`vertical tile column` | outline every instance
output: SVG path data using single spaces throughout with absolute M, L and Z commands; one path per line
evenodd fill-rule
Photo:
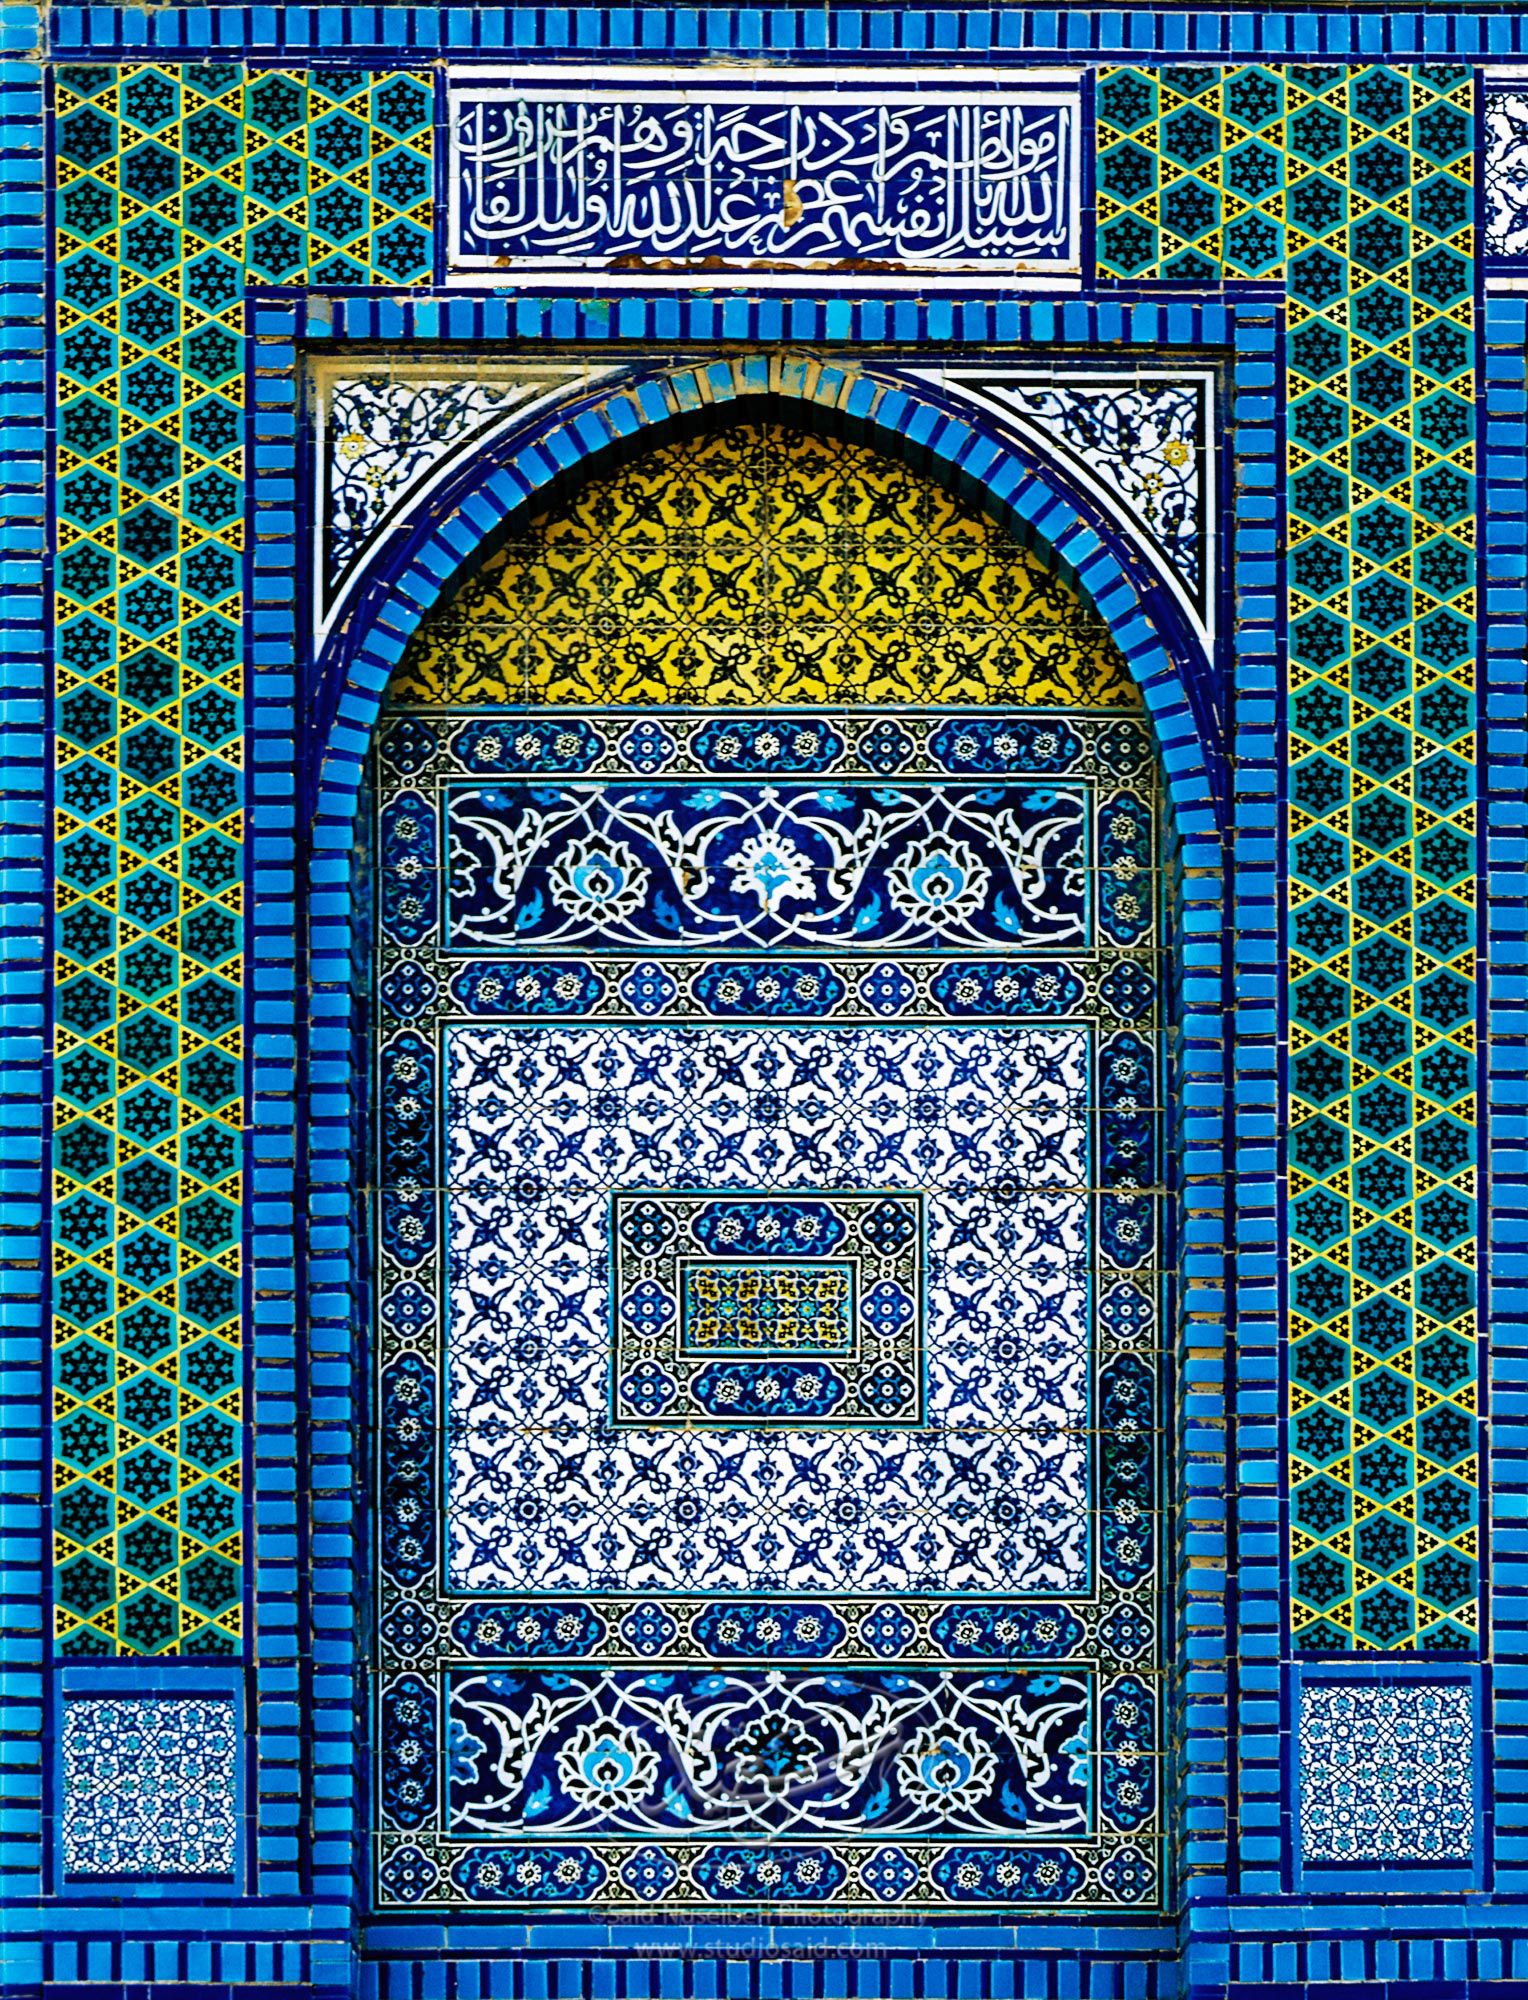
M 1285 389 L 1289 612 L 1287 1056 L 1290 1377 L 1287 1402 L 1292 1634 L 1299 1651 L 1469 1650 L 1479 1638 L 1476 1286 L 1474 570 L 1474 232 L 1472 80 L 1464 69 L 1290 67 L 1107 72 L 1099 85 L 1099 255 L 1103 274 L 1118 281 L 1233 286 L 1282 280 L 1288 294 Z
M 1523 663 L 1528 654 L 1528 300 L 1497 296 L 1486 300 L 1484 337 L 1483 588 L 1485 621 L 1484 758 L 1486 790 L 1481 871 L 1486 896 L 1488 1072 L 1485 1078 L 1490 1154 L 1489 1260 L 1482 1297 L 1491 1329 L 1492 1398 L 1503 1417 L 1515 1417 L 1528 1387 L 1528 1338 L 1521 1291 L 1528 1268 L 1528 813 L 1523 774 L 1528 755 L 1528 702 Z M 1528 1749 L 1511 1723 L 1528 1683 L 1528 1539 L 1522 1522 L 1528 1509 L 1528 1460 L 1518 1423 L 1500 1422 L 1492 1432 L 1489 1528 L 1492 1680 L 1502 1708 L 1491 1782 L 1495 1887 L 1520 1894 L 1528 1883 Z
M 408 285 L 432 275 L 431 82 L 402 72 L 268 72 L 201 66 L 63 67 L 56 72 L 59 548 L 56 577 L 57 855 L 55 1078 L 57 1093 L 54 1331 L 57 1645 L 64 1654 L 233 1653 L 241 1646 L 246 1582 L 242 1539 L 245 1045 L 244 514 L 245 291 L 248 284 Z
M 54 1319 L 56 1643 L 64 1655 L 237 1651 L 243 1626 L 241 1270 L 243 1078 L 243 71 L 227 66 L 56 71 L 58 366 L 57 728 Z
M 47 381 L 44 71 L 36 59 L 41 19 L 31 8 L 13 8 L 0 15 L 0 129 L 0 215 L 4 228 L 0 325 L 6 364 L 0 383 L 0 506 L 4 509 L 6 552 L 0 571 L 0 641 L 5 657 L 0 687 L 0 1098 L 0 1391 L 8 1436 L 0 1479 L 6 1534 L 0 1566 L 0 1653 L 8 1702 L 5 1720 L 6 1814 L 0 1837 L 0 1903 L 23 1910 L 36 1895 L 40 1878 L 44 1748 L 37 1733 L 44 1695 L 44 1605 L 47 1579 L 45 1406 L 48 1384 L 42 1332 L 47 1316 L 43 1229 L 48 1195 L 42 1137 L 46 1111 L 44 1048 L 47 921 L 45 909 L 47 616 L 46 563 Z M 41 1951 L 15 1927 L 7 1945 L 7 1973 L 20 1989 L 40 1983 Z
M 1298 1651 L 1470 1649 L 1478 1636 L 1475 1296 L 1475 467 L 1472 81 L 1463 70 L 1290 72 L 1286 113 L 1288 250 L 1289 682 L 1289 1147 L 1292 1634 Z

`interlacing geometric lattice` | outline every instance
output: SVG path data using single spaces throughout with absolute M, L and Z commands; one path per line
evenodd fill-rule
M 1475 1236 L 1475 522 L 1473 97 L 1464 69 L 1291 68 L 1118 70 L 1100 82 L 1100 258 L 1110 276 L 1191 281 L 1280 277 L 1287 283 L 1290 675 L 1289 931 L 1290 1459 L 1294 1636 L 1303 1650 L 1466 1649 L 1477 1641 L 1479 1589 Z
M 55 1326 L 57 1643 L 64 1654 L 235 1651 L 240 1632 L 242 1066 L 244 293 L 248 283 L 407 284 L 430 277 L 431 97 L 428 82 L 402 73 L 269 72 L 202 66 L 66 67 L 57 72 L 58 668 Z
M 393 693 L 403 701 L 583 703 L 682 700 L 718 705 L 753 702 L 997 701 L 1135 707 L 1140 699 L 1103 620 L 1009 533 L 979 511 L 864 446 L 775 424 L 741 423 L 701 440 L 670 444 L 587 481 L 569 499 L 542 512 L 490 559 L 457 599 L 425 620 Z
M 1300 1689 L 1298 1719 L 1300 1844 L 1306 1864 L 1471 1863 L 1477 1847 L 1474 1688 L 1464 1681 L 1349 1682 L 1308 1680 Z

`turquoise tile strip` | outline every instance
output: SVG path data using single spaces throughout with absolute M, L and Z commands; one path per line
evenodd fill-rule
M 1234 280 L 1282 280 L 1288 294 L 1286 352 L 1289 660 L 1287 961 L 1288 1443 L 1290 1622 L 1299 1651 L 1471 1650 L 1479 1636 L 1476 1284 L 1475 528 L 1473 79 L 1465 69 L 1290 68 L 1115 70 L 1099 84 L 1099 258 L 1106 277 L 1211 286 Z
M 59 765 L 56 781 L 54 1296 L 56 1647 L 65 1655 L 237 1652 L 244 1622 L 243 1426 L 245 987 L 244 566 L 245 291 L 250 284 L 400 285 L 430 277 L 433 102 L 429 81 L 400 72 L 87 65 L 59 69 L 55 97 L 59 522 L 54 604 Z

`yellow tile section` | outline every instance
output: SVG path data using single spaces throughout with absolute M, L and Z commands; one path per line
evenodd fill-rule
M 393 699 L 426 703 L 838 704 L 960 702 L 1139 708 L 1139 694 L 1103 619 L 1009 531 L 908 465 L 856 443 L 773 424 L 738 423 L 664 444 L 581 486 L 530 520 L 421 626 L 393 688 Z

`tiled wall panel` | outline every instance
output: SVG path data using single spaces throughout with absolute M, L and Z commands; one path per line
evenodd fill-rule
M 55 1246 L 57 1641 L 62 1654 L 235 1654 L 244 1632 L 243 1424 L 245 988 L 244 292 L 250 283 L 411 283 L 431 272 L 429 90 L 406 74 L 261 72 L 232 65 L 197 69 L 64 66 L 56 76 L 58 354 L 57 777 Z
M 1513 204 L 1513 82 L 1465 66 L 1519 62 L 1528 31 L 1511 11 L 1113 14 L 1014 10 L 168 9 L 7 13 L 8 399 L 1 468 L 28 497 L 51 462 L 58 523 L 46 550 L 29 497 L 9 517 L 4 621 L 7 1101 L 4 1298 L 14 1498 L 4 1553 L 16 1790 L 0 1853 L 18 1882 L 57 1881 L 56 1833 L 82 1766 L 50 1763 L 85 1674 L 243 1675 L 239 1899 L 223 1880 L 135 1895 L 128 1922 L 82 1871 L 14 1949 L 21 1982 L 74 1990 L 455 1994 L 1309 1994 L 1332 1982 L 1470 1993 L 1524 1978 L 1518 1285 L 1521 1252 L 1524 327 Z M 612 1937 L 378 1927 L 356 1953 L 366 1884 L 363 1665 L 353 1601 L 370 1556 L 360 1508 L 363 1104 L 356 1082 L 367 943 L 352 921 L 355 787 L 377 698 L 404 631 L 487 516 L 401 579 L 367 646 L 307 679 L 304 353 L 354 341 L 385 351 L 504 342 L 544 353 L 647 342 L 646 366 L 704 347 L 1074 352 L 1081 364 L 1215 350 L 1235 425 L 1221 526 L 1236 560 L 1216 667 L 1147 689 L 1174 784 L 1193 745 L 1209 770 L 1180 789 L 1181 995 L 1198 1013 L 1179 1038 L 1183 1303 L 1179 1422 L 1180 1878 L 1196 1912 L 1182 1935 L 1069 1923 L 866 1953 L 840 1933 L 814 1958 L 723 1959 L 730 1934 L 693 1933 L 649 1957 Z M 1097 118 L 1097 275 L 1080 298 L 872 296 L 850 273 L 788 292 L 590 297 L 439 291 L 432 59 L 439 53 L 694 62 L 719 53 L 834 63 L 1043 58 L 1081 63 Z M 1374 1835 L 1344 1856 L 1313 1819 L 1304 1842 L 1298 1721 L 1353 1685 L 1386 1729 L 1409 1700 L 1412 1720 L 1360 1773 Z M 1434 1681 L 1481 1777 L 1467 1856 L 1458 1784 L 1448 1852 L 1407 1840 L 1408 1746 Z M 56 1513 L 38 1535 L 45 1390 L 56 1389 Z M 46 1193 L 35 1089 L 48 1052 L 58 1108 Z M 38 370 L 42 272 L 53 286 L 55 399 Z M 540 484 L 543 466 L 503 459 L 494 508 Z M 931 446 L 982 475 L 981 429 Z M 1487 1144 L 1495 1189 L 1477 1261 L 1475 1203 Z M 52 639 L 56 735 L 43 734 L 42 640 Z M 37 1286 L 51 1255 L 54 1338 L 39 1346 Z M 850 370 L 818 403 L 860 412 Z M 1481 714 L 1474 684 L 1477 610 L 1486 622 Z M 1478 1025 L 1489 1031 L 1489 1082 L 1473 1077 Z M 54 101 L 56 151 L 42 153 L 43 95 Z

